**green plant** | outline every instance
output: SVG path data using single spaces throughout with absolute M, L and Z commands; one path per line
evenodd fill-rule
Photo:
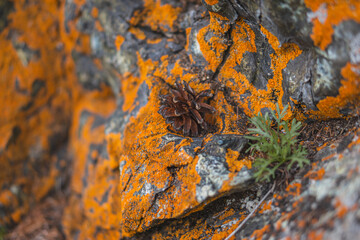
M 6 228 L 0 225 L 0 240 L 1 240 L 5 239 L 6 232 Z
M 249 130 L 252 136 L 245 136 L 254 142 L 250 143 L 250 147 L 247 152 L 251 150 L 252 154 L 256 151 L 260 152 L 260 157 L 255 160 L 253 165 L 257 169 L 255 173 L 256 181 L 261 181 L 265 180 L 270 181 L 271 178 L 275 176 L 276 171 L 283 165 L 287 165 L 285 169 L 290 170 L 295 163 L 302 168 L 306 164 L 310 163 L 308 159 L 306 159 L 307 151 L 302 145 L 298 144 L 299 129 L 301 128 L 301 122 L 297 122 L 295 118 L 291 121 L 290 129 L 288 121 L 282 120 L 286 114 L 287 108 L 289 106 L 285 106 L 281 112 L 278 104 L 276 104 L 276 113 L 272 111 L 264 116 L 259 114 L 251 119 L 251 123 L 255 125 L 255 128 L 250 128 Z

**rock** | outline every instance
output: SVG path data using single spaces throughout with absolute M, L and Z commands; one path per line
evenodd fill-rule
M 348 135 L 344 140 L 324 148 L 315 156 L 315 160 L 311 169 L 304 171 L 291 183 L 290 183 L 285 191 L 278 194 L 271 201 L 271 208 L 267 212 L 256 217 L 249 221 L 243 229 L 236 234 L 236 238 L 240 239 L 244 238 L 255 237 L 263 239 L 284 237 L 297 238 L 307 238 L 318 237 L 321 239 L 354 239 L 359 233 L 359 222 L 355 220 L 357 218 L 359 199 L 359 194 L 358 185 L 360 180 L 359 175 L 359 132 L 355 135 Z M 253 228 L 261 230 L 254 231 Z
M 281 109 L 290 104 L 285 120 L 298 119 L 307 123 L 302 138 L 308 149 L 312 165 L 301 170 L 295 169 L 290 183 L 277 186 L 275 194 L 262 205 L 253 218 L 236 234 L 237 238 L 278 238 L 289 237 L 334 239 L 345 235 L 350 239 L 358 233 L 358 166 L 359 140 L 358 123 L 360 96 L 359 17 L 360 6 L 357 2 L 345 3 L 337 0 L 330 4 L 323 1 L 261 1 L 207 0 L 199 1 L 147 0 L 124 1 L 72 0 L 61 3 L 14 2 L 13 10 L 6 18 L 0 17 L 0 54 L 0 75 L 5 76 L 1 86 L 8 91 L 1 96 L 4 115 L 0 120 L 3 139 L 0 143 L 0 224 L 12 229 L 30 209 L 53 191 L 63 191 L 66 184 L 68 196 L 61 222 L 65 237 L 71 239 L 147 239 L 152 238 L 225 239 L 259 202 L 271 185 L 254 183 L 252 158 L 246 150 L 248 141 L 243 137 L 248 133 L 249 117 L 270 111 L 278 103 Z M 172 128 L 159 113 L 160 96 L 169 93 L 177 80 L 186 81 L 197 93 L 208 89 L 212 94 L 204 101 L 216 109 L 216 113 L 203 115 L 210 127 L 198 137 L 186 137 Z

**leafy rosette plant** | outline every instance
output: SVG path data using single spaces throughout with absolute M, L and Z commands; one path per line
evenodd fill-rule
M 245 137 L 251 140 L 250 147 L 247 151 L 251 151 L 252 155 L 256 151 L 260 153 L 260 157 L 255 159 L 253 166 L 257 169 L 255 173 L 256 181 L 270 181 L 270 179 L 275 177 L 276 171 L 281 167 L 285 167 L 289 171 L 294 165 L 298 165 L 301 169 L 305 164 L 309 164 L 310 162 L 306 157 L 307 153 L 306 149 L 298 143 L 299 130 L 300 130 L 302 124 L 294 118 L 291 122 L 291 124 L 283 119 L 287 112 L 288 105 L 284 107 L 281 112 L 279 106 L 280 105 L 276 104 L 276 113 L 272 110 L 264 115 L 259 114 L 250 119 L 250 122 L 256 127 L 248 129 L 251 135 Z

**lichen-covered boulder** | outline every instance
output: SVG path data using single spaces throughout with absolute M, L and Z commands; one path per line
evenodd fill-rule
M 1 10 L 0 31 L 0 64 L 1 86 L 0 103 L 1 113 L 0 124 L 0 226 L 12 226 L 20 221 L 30 208 L 37 203 L 56 185 L 61 186 L 61 178 L 70 162 L 66 155 L 66 145 L 67 135 L 70 125 L 72 96 L 69 91 L 75 80 L 75 75 L 73 71 L 74 63 L 69 52 L 66 41 L 60 42 L 61 29 L 59 30 L 61 10 L 57 4 L 32 5 L 23 1 L 2 1 L 0 5 Z M 80 51 L 83 46 L 78 46 Z
M 98 74 L 102 74 L 93 67 L 97 63 L 87 55 L 90 53 L 89 36 L 79 33 L 76 29 L 74 19 L 64 19 L 65 3 L 59 3 L 55 1 L 24 1 L 1 1 L 0 6 L 1 10 L 0 39 L 0 65 L 1 85 L 0 104 L 1 109 L 0 126 L 1 139 L 0 144 L 0 228 L 10 229 L 21 221 L 25 215 L 51 191 L 60 191 L 68 181 L 73 161 L 73 152 L 79 153 L 69 141 L 69 135 L 80 136 L 81 130 L 72 126 L 77 126 L 76 121 L 80 119 L 79 115 L 83 113 L 82 122 L 95 116 L 97 120 L 91 120 L 96 127 L 102 124 L 98 119 L 113 112 L 115 107 L 115 99 L 109 87 L 103 82 L 96 84 L 95 80 L 90 83 L 81 82 L 82 73 L 90 69 Z M 85 68 L 81 65 L 85 60 L 85 54 L 88 58 Z M 101 103 L 102 108 L 96 104 Z M 72 11 L 79 12 L 76 8 Z
M 358 65 L 348 51 L 334 60 L 327 56 L 331 53 L 355 44 L 351 42 L 358 31 L 356 27 L 345 26 L 336 33 L 345 35 L 335 38 L 326 49 L 312 33 L 316 13 L 307 2 L 295 6 L 285 1 L 280 7 L 269 2 L 266 10 L 254 3 L 240 5 L 234 1 L 203 1 L 203 6 L 195 1 L 148 1 L 133 1 L 129 4 L 108 2 L 106 6 L 98 1 L 86 1 L 81 7 L 83 14 L 78 21 L 78 30 L 91 35 L 92 55 L 107 66 L 104 81 L 108 82 L 117 96 L 117 109 L 105 124 L 105 133 L 101 157 L 96 160 L 88 159 L 82 174 L 73 177 L 75 189 L 82 189 L 82 194 L 72 196 L 74 203 L 68 207 L 64 222 L 68 236 L 105 238 L 109 236 L 124 237 L 136 236 L 172 219 L 190 216 L 221 196 L 237 191 L 253 190 L 255 186 L 252 176 L 251 160 L 244 152 L 246 141 L 243 137 L 248 126 L 247 118 L 260 112 L 265 113 L 279 103 L 281 107 L 290 104 L 291 108 L 286 115 L 286 119 L 327 119 L 357 116 L 359 97 Z M 184 137 L 181 132 L 176 132 L 158 112 L 161 104 L 160 96 L 167 94 L 178 79 L 187 82 L 197 92 L 210 88 L 214 96 L 207 102 L 217 110 L 212 117 L 213 128 L 198 137 Z M 284 16 L 285 22 L 278 18 L 290 9 L 298 14 L 293 18 Z M 85 215 L 84 221 L 79 221 L 74 215 Z M 354 4 L 354 13 L 359 9 Z M 357 25 L 355 16 L 352 21 Z
M 296 172 L 287 185 L 280 180 L 273 196 L 260 206 L 254 217 L 236 234 L 236 238 L 337 238 L 346 233 L 349 239 L 358 233 L 358 186 L 360 79 L 360 5 L 358 1 L 277 1 L 194 0 L 188 1 L 162 0 L 70 0 L 63 2 L 21 1 L 0 3 L 0 8 L 8 9 L 6 17 L 0 17 L 0 58 L 0 72 L 4 79 L 0 83 L 6 91 L 0 98 L 4 116 L 0 118 L 0 131 L 3 137 L 0 143 L 0 226 L 10 227 L 20 222 L 23 215 L 52 191 L 66 185 L 66 201 L 60 226 L 67 239 L 225 239 L 254 208 L 271 184 L 259 184 L 254 181 L 253 157 L 247 152 L 248 140 L 244 137 L 248 132 L 250 117 L 289 105 L 285 120 L 297 119 L 307 123 L 300 136 L 307 148 L 312 165 Z M 177 81 L 184 81 L 197 93 L 208 89 L 210 93 L 202 100 L 216 110 L 200 116 L 208 126 L 197 136 L 184 136 L 183 131 L 178 131 L 159 113 L 163 97 L 171 92 Z M 192 115 L 201 129 L 200 118 Z

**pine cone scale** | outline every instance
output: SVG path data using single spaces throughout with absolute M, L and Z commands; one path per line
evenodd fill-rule
M 165 118 L 165 122 L 172 125 L 175 131 L 182 131 L 185 136 L 198 136 L 200 132 L 207 131 L 208 125 L 204 119 L 206 113 L 214 113 L 216 109 L 206 103 L 202 102 L 203 99 L 207 97 L 212 97 L 213 95 L 210 90 L 205 90 L 197 93 L 190 87 L 188 83 L 184 82 L 176 81 L 175 85 L 175 89 L 171 89 L 169 94 L 160 96 L 161 101 L 161 105 L 158 112 L 160 114 Z

